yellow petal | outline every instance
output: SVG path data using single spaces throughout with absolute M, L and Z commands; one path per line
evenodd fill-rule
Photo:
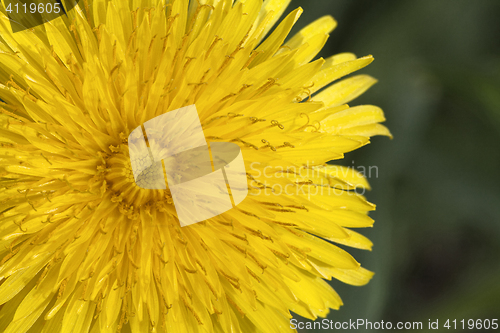
M 368 65 L 373 61 L 373 57 L 371 55 L 354 60 L 351 60 L 338 63 L 332 65 L 325 68 L 325 64 L 322 70 L 315 75 L 311 81 L 307 86 L 314 85 L 310 89 L 310 93 L 314 93 L 334 81 L 342 77 L 360 69 Z
M 309 62 L 319 53 L 326 43 L 328 39 L 329 35 L 315 35 L 309 39 L 308 43 L 302 45 L 302 47 L 298 48 L 298 51 L 295 57 L 295 61 L 298 66 L 305 64 Z M 307 86 L 311 86 L 308 83 Z
M 325 90 L 312 97 L 316 100 L 324 102 L 326 106 L 333 107 L 348 103 L 363 93 L 378 81 L 369 75 L 358 75 L 353 77 L 345 79 L 329 87 Z
M 9 277 L 0 286 L 0 304 L 3 304 L 11 299 L 24 288 L 35 275 L 47 264 L 50 259 L 50 253 L 45 253 L 45 254 L 37 256 L 31 263 L 29 267 L 18 270 Z
M 325 59 L 325 64 L 323 65 L 323 69 L 326 69 L 332 66 L 342 63 L 350 61 L 356 60 L 356 55 L 352 53 L 344 52 L 345 53 L 341 53 L 333 55 Z
M 294 237 L 293 246 L 305 251 L 307 255 L 335 267 L 346 268 L 356 268 L 360 266 L 358 262 L 349 254 L 345 251 L 336 246 L 325 241 L 317 237 L 301 232 L 301 237 Z M 290 236 L 287 231 L 281 235 L 283 237 L 285 242 L 290 241 Z
M 338 239 L 330 238 L 328 239 L 337 243 L 360 249 L 370 250 L 371 251 L 373 244 L 368 238 L 358 233 L 347 228 L 344 228 L 344 231 L 350 236 L 347 238 L 340 238 Z
M 364 175 L 359 171 L 353 168 L 335 165 L 327 165 L 324 167 L 317 170 L 332 178 L 339 179 L 345 182 L 349 185 L 353 187 L 358 187 L 370 189 L 370 187 Z
M 381 124 L 370 124 L 368 125 L 358 126 L 342 130 L 342 133 L 348 135 L 359 135 L 369 137 L 377 135 L 381 135 L 390 137 L 391 138 L 393 137 L 388 128 L 385 126 Z
M 44 25 L 46 29 L 47 33 L 47 37 L 49 40 L 50 44 L 54 46 L 54 51 L 60 59 L 66 66 L 69 61 L 75 61 L 79 63 L 83 62 L 80 52 L 75 42 L 73 37 L 71 36 L 70 31 L 64 22 L 62 16 L 48 22 Z
M 51 269 L 48 274 L 38 287 L 39 288 L 33 288 L 23 300 L 19 306 L 13 319 L 9 326 L 6 328 L 5 333 L 23 333 L 29 330 L 30 328 L 41 315 L 52 299 L 54 282 L 57 277 L 57 269 Z
M 258 42 L 260 42 L 262 38 L 264 38 L 271 29 L 279 19 L 284 12 L 291 1 L 292 0 L 265 0 L 262 6 L 258 17 L 250 34 L 251 36 L 260 24 L 265 22 L 265 24 L 262 31 L 259 35 Z
M 273 56 L 280 47 L 293 26 L 300 16 L 303 11 L 300 7 L 290 13 L 278 26 L 272 33 L 256 50 L 259 53 L 252 63 L 252 66 L 255 66 L 263 62 Z
M 321 129 L 329 132 L 336 133 L 345 129 L 353 127 L 366 125 L 385 121 L 384 112 L 378 107 L 370 105 L 362 105 L 360 106 L 352 107 L 346 110 L 335 113 L 321 121 Z
M 285 45 L 292 49 L 299 47 L 303 44 L 309 43 L 310 39 L 311 38 L 317 35 L 326 35 L 333 31 L 337 25 L 337 22 L 331 16 L 327 15 L 320 18 L 311 23 L 303 28 L 288 41 L 287 41 Z
M 346 270 L 348 269 L 331 268 L 330 271 L 333 277 L 345 283 L 356 286 L 361 286 L 367 284 L 370 280 L 373 277 L 374 273 L 362 267 L 357 268 L 359 269 Z

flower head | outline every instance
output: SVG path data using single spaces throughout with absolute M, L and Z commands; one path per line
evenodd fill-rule
M 335 243 L 370 250 L 372 242 L 350 229 L 371 226 L 373 222 L 366 213 L 375 207 L 353 190 L 369 187 L 363 176 L 351 169 L 325 164 L 369 142 L 372 135 L 389 135 L 382 111 L 374 106 L 350 107 L 346 105 L 376 82 L 369 75 L 356 75 L 328 86 L 332 82 L 369 64 L 374 59 L 346 53 L 312 61 L 337 23 L 329 16 L 318 19 L 285 42 L 287 35 L 302 12 L 300 8 L 288 14 L 271 33 L 289 0 L 206 1 L 166 0 L 83 0 L 65 15 L 38 26 L 14 33 L 4 8 L 0 14 L 0 251 L 0 332 L 113 332 L 127 329 L 136 332 L 282 332 L 289 329 L 290 310 L 307 318 L 323 317 L 343 302 L 325 280 L 333 278 L 355 285 L 365 284 L 373 275 Z M 246 165 L 249 196 L 234 209 L 189 227 L 180 227 L 170 190 L 150 190 L 139 187 L 134 180 L 127 141 L 129 133 L 146 121 L 170 111 L 195 103 L 207 141 L 233 142 L 240 146 Z

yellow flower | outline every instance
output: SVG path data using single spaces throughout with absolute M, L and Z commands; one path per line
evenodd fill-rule
M 337 23 L 329 15 L 319 19 L 285 42 L 285 38 L 303 10 L 295 9 L 270 32 L 290 0 L 217 0 L 197 1 L 177 0 L 83 0 L 65 15 L 39 26 L 14 33 L 3 3 L 0 15 L 0 247 L 0 332 L 116 332 L 282 332 L 290 330 L 290 311 L 312 319 L 326 316 L 330 308 L 338 309 L 343 302 L 324 279 L 334 278 L 353 285 L 364 285 L 373 275 L 334 243 L 370 250 L 372 242 L 350 228 L 369 227 L 373 222 L 366 213 L 375 207 L 353 189 L 369 187 L 364 177 L 352 169 L 326 165 L 327 161 L 342 158 L 344 153 L 367 144 L 371 135 L 391 135 L 382 124 L 383 112 L 375 106 L 348 107 L 348 103 L 376 82 L 368 75 L 352 76 L 319 91 L 337 79 L 369 64 L 374 59 L 346 53 L 312 61 Z M 240 205 L 216 217 L 181 229 L 169 190 L 145 190 L 134 184 L 127 141 L 129 132 L 146 121 L 167 112 L 195 103 L 207 141 L 236 142 L 241 148 L 246 165 L 249 195 Z

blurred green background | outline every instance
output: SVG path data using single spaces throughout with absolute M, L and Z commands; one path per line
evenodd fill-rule
M 500 19 L 500 0 L 293 0 L 288 11 L 300 6 L 305 10 L 293 33 L 322 15 L 331 14 L 339 23 L 320 56 L 326 57 L 339 52 L 352 52 L 359 56 L 372 54 L 376 61 L 358 73 L 373 75 L 379 82 L 350 105 L 373 104 L 385 109 L 386 124 L 395 137 L 392 141 L 384 137 L 374 137 L 371 144 L 347 155 L 340 163 L 349 166 L 378 166 L 379 175 L 369 180 L 373 190 L 365 195 L 378 207 L 372 215 L 376 227 L 360 231 L 374 242 L 373 252 L 348 249 L 362 265 L 377 273 L 367 286 L 355 287 L 336 281 L 330 282 L 346 304 L 338 311 L 332 310 L 328 318 L 337 321 L 364 319 L 372 321 L 423 321 L 425 331 L 429 320 L 440 319 L 440 326 L 447 320 L 500 318 Z

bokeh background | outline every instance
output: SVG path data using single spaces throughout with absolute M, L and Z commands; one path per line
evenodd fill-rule
M 378 166 L 378 177 L 368 179 L 373 189 L 365 196 L 378 207 L 371 215 L 375 220 L 375 227 L 360 231 L 374 242 L 373 251 L 349 250 L 362 265 L 377 273 L 367 286 L 355 287 L 336 281 L 331 282 L 346 304 L 338 311 L 332 310 L 328 318 L 338 322 L 361 318 L 373 321 L 423 321 L 425 330 L 428 319 L 442 323 L 447 320 L 500 318 L 500 19 L 500 0 L 292 0 L 289 11 L 300 6 L 305 10 L 293 33 L 322 15 L 331 14 L 339 23 L 319 57 L 342 52 L 352 52 L 359 56 L 372 54 L 376 61 L 358 73 L 373 75 L 379 82 L 350 105 L 373 104 L 383 108 L 387 119 L 386 124 L 394 135 L 393 140 L 383 137 L 374 137 L 371 144 L 346 155 L 345 160 L 336 163 L 348 166 Z

